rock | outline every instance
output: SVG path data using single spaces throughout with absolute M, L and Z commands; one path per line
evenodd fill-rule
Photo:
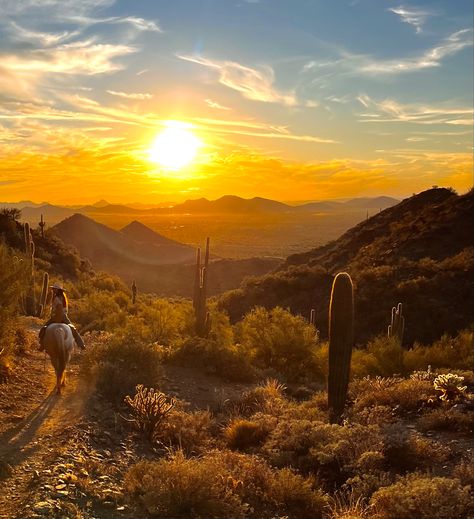
M 45 515 L 50 513 L 52 511 L 53 507 L 52 503 L 48 501 L 40 501 L 35 504 L 33 508 L 37 513 Z

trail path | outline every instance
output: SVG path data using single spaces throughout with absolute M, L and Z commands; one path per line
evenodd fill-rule
M 67 441 L 81 413 L 82 400 L 77 398 L 76 390 L 78 366 L 73 364 L 69 366 L 67 373 L 67 386 L 64 396 L 54 395 L 55 377 L 48 359 L 45 363 L 44 354 L 33 352 L 18 360 L 13 376 L 8 383 L 0 387 L 0 518 L 13 518 L 32 505 L 32 496 L 35 486 L 35 481 L 39 479 L 42 472 L 48 469 L 57 453 L 57 447 Z

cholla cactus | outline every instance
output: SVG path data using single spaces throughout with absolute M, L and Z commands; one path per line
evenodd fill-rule
M 463 377 L 450 373 L 447 374 L 442 374 L 437 376 L 433 383 L 436 390 L 441 392 L 440 399 L 447 402 L 450 402 L 464 396 L 464 393 L 468 386 L 464 386 L 460 385 L 464 382 L 464 377 Z
M 146 388 L 141 384 L 136 386 L 136 393 L 134 397 L 126 396 L 124 401 L 131 409 L 133 416 L 129 421 L 135 424 L 135 425 L 152 443 L 156 438 L 159 424 L 175 405 L 177 401 L 173 398 L 169 398 L 163 393 L 152 388 Z

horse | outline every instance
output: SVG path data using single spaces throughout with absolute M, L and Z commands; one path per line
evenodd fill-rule
M 56 373 L 56 393 L 60 396 L 62 387 L 65 385 L 65 370 L 72 354 L 74 343 L 74 338 L 70 326 L 62 323 L 51 323 L 46 329 L 43 341 L 44 347 L 49 356 Z

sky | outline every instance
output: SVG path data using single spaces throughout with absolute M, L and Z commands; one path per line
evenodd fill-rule
M 462 194 L 473 185 L 473 4 L 471 0 L 394 1 L 381 0 L 0 0 L 0 201 L 32 200 L 68 204 L 91 202 L 104 198 L 113 203 L 159 203 L 204 197 L 213 199 L 226 194 L 294 201 L 385 195 L 404 197 L 436 185 L 453 187 Z M 174 170 L 152 160 L 153 141 L 170 125 L 179 125 L 201 142 L 195 158 L 187 165 Z M 186 154 L 185 143 L 179 141 L 170 153 Z

